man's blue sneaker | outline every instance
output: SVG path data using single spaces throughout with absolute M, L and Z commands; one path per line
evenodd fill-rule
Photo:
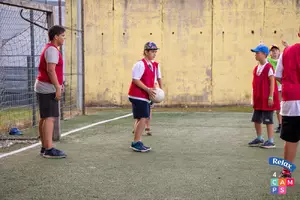
M 41 146 L 40 155 L 43 155 L 45 151 L 45 149 L 46 148 L 42 147 Z
M 66 156 L 66 154 L 64 152 L 54 148 L 50 148 L 52 149 L 46 150 L 45 151 L 43 155 L 43 157 L 48 158 L 65 158 Z
M 135 143 L 133 141 L 130 147 L 133 151 L 140 152 L 147 152 L 151 150 L 151 148 L 149 147 L 145 147 L 142 142 L 139 141 Z
M 261 145 L 261 148 L 267 148 L 265 149 L 275 148 L 276 147 L 275 144 L 269 141 L 266 141 L 266 143 L 265 141 L 263 145 Z
M 252 147 L 256 147 L 261 146 L 264 142 L 263 138 L 262 140 L 260 140 L 257 138 L 252 141 L 247 144 Z

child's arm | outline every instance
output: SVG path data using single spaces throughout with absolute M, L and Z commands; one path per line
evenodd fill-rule
M 137 79 L 133 79 L 133 83 L 138 86 L 138 87 L 142 89 L 148 93 L 150 98 L 154 98 L 156 94 L 154 90 L 151 88 L 149 88 L 139 80 Z
M 139 87 L 140 88 L 147 92 L 148 92 L 148 88 L 149 89 L 143 82 L 138 79 L 133 79 L 133 83 Z
M 140 80 L 144 73 L 145 68 L 143 63 L 139 62 L 135 64 L 132 70 L 132 82 L 137 86 L 148 93 L 151 98 L 154 97 L 155 97 L 155 93 L 152 88 L 149 88 L 141 81 Z
M 268 103 L 270 107 L 273 106 L 273 99 L 275 84 L 275 80 L 274 75 L 270 75 L 272 76 L 269 76 L 270 86 L 270 91 Z
M 159 79 L 157 80 L 160 88 L 162 89 L 162 82 L 161 78 L 157 78 Z
M 161 72 L 160 65 L 158 65 L 157 74 L 157 81 L 159 85 L 159 86 L 162 90 L 162 78 L 161 80 L 162 76 L 161 78 Z
M 275 83 L 275 79 L 273 75 L 271 76 L 269 76 L 270 86 L 270 92 L 269 97 L 273 97 L 274 93 Z
M 285 48 L 289 46 L 288 42 L 284 40 L 282 40 L 282 44 Z
M 275 74 L 276 79 L 281 85 L 282 77 L 283 68 L 282 59 L 282 54 L 281 54 L 278 60 Z

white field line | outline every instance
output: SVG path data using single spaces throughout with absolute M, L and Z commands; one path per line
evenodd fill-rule
M 95 126 L 110 122 L 118 120 L 124 118 L 128 118 L 126 117 L 132 116 L 132 114 L 128 114 L 126 115 L 125 115 L 118 117 L 102 121 L 97 122 L 80 128 L 74 129 L 72 130 L 62 134 L 61 137 L 64 137 L 73 133 L 87 129 Z M 40 142 L 33 144 L 14 151 L 2 154 L 0 154 L 0 159 L 12 155 L 28 150 L 40 145 L 42 143 Z

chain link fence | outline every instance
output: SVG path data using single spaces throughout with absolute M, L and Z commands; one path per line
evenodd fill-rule
M 47 30 L 53 24 L 60 24 L 64 26 L 65 1 L 59 1 L 33 0 L 31 4 L 46 4 L 51 5 L 53 9 L 54 20 L 50 25 L 49 20 L 49 13 L 35 9 L 30 9 L 21 5 L 10 5 L 0 3 L 0 134 L 6 134 L 11 128 L 15 127 L 22 130 L 38 125 L 39 113 L 34 87 L 35 80 L 37 76 L 40 55 L 45 45 L 48 41 Z M 81 114 L 84 109 L 83 100 L 82 74 L 81 68 L 78 68 L 78 56 L 82 57 L 82 49 L 78 40 L 82 37 L 81 31 L 71 26 L 66 28 L 68 39 L 65 44 L 61 49 L 64 58 L 72 58 L 65 61 L 64 72 L 65 93 L 61 102 L 61 119 L 71 118 Z

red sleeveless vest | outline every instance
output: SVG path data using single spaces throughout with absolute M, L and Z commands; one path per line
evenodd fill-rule
M 153 70 L 153 72 L 148 65 L 146 60 L 144 59 L 141 60 L 143 61 L 145 68 L 144 73 L 140 80 L 143 84 L 144 84 L 149 88 L 154 88 L 154 84 L 155 74 L 157 70 L 158 66 L 158 63 L 156 62 L 152 62 Z M 136 85 L 132 81 L 130 86 L 128 94 L 129 96 L 141 98 L 150 100 L 149 99 L 149 96 L 147 92 L 140 88 Z
M 268 75 L 268 73 L 271 68 L 274 72 L 274 70 L 271 64 L 267 63 L 264 68 L 260 75 L 257 75 L 256 71 L 257 73 L 258 66 L 256 66 L 253 72 L 253 80 L 252 84 L 253 90 L 253 108 L 256 110 L 271 111 L 278 110 L 280 109 L 280 105 L 278 91 L 278 87 L 276 82 L 274 79 L 275 85 L 274 90 L 273 101 L 274 103 L 272 107 L 268 107 L 268 103 L 270 91 L 270 83 Z
M 285 49 L 282 56 L 283 71 L 282 78 L 282 100 L 285 101 L 300 100 L 300 44 L 295 44 Z
M 37 79 L 42 82 L 52 83 L 48 75 L 47 70 L 47 63 L 45 57 L 45 51 L 51 46 L 55 47 L 56 49 L 58 48 L 54 45 L 50 43 L 48 43 L 45 47 L 40 57 L 40 61 L 38 69 L 38 75 Z M 55 69 L 59 84 L 62 85 L 63 83 L 63 59 L 61 54 L 59 50 L 58 49 L 59 55 L 59 59 L 58 63 L 55 68 Z

